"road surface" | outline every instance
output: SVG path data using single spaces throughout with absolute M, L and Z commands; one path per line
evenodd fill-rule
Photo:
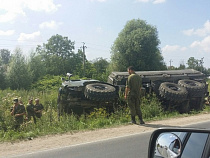
M 103 140 L 89 143 L 81 144 L 54 149 L 47 150 L 43 151 L 39 151 L 37 152 L 24 155 L 15 156 L 15 157 L 20 158 L 61 158 L 59 157 L 66 158 L 119 158 L 147 158 L 149 139 L 152 132 L 144 132 L 146 133 L 141 133 L 127 136 L 110 139 Z M 209 121 L 201 123 L 195 124 L 193 124 L 185 127 L 206 128 L 210 128 L 210 121 Z

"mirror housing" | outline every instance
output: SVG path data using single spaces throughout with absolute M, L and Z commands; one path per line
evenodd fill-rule
M 151 134 L 148 151 L 148 158 L 178 158 L 181 156 L 187 142 L 186 138 L 190 136 L 192 134 L 198 133 L 203 134 L 210 134 L 210 130 L 206 129 L 185 128 L 184 128 L 161 128 L 156 130 Z M 202 156 L 208 158 L 210 151 L 210 143 L 206 143 L 204 149 L 209 151 L 203 153 L 205 154 Z

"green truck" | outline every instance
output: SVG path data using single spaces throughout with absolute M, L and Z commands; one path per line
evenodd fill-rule
M 155 71 L 136 71 L 137 74 L 141 76 L 142 80 L 142 88 L 146 94 L 150 94 L 155 93 L 156 95 L 162 103 L 165 109 L 170 110 L 175 109 L 182 113 L 188 112 L 193 109 L 197 110 L 201 110 L 203 107 L 204 100 L 209 94 L 208 89 L 208 85 L 206 82 L 207 75 L 193 69 L 186 69 L 184 70 L 177 70 Z M 108 77 L 108 83 L 115 86 L 119 86 L 119 91 L 123 92 L 126 84 L 126 81 L 129 75 L 128 72 L 112 72 Z
M 58 107 L 58 116 L 62 115 L 62 113 L 73 113 L 79 115 L 84 113 L 88 113 L 94 109 L 95 108 L 105 107 L 108 110 L 112 110 L 114 105 L 115 105 L 119 97 L 119 91 L 118 86 L 114 86 L 114 85 L 96 80 L 91 79 L 83 80 L 82 79 L 74 80 L 71 79 L 72 74 L 68 73 L 66 74 L 70 78 L 66 79 L 62 78 L 62 84 L 60 88 L 59 87 L 57 103 Z

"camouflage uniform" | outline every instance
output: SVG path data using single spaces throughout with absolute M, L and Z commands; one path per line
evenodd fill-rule
M 32 116 L 35 124 L 36 123 L 35 112 L 34 108 L 34 104 L 30 103 L 32 104 L 29 103 L 26 107 L 28 119 L 29 122 L 31 119 Z
M 35 104 L 34 107 L 35 115 L 37 118 L 41 118 L 42 114 L 43 113 L 37 112 L 35 111 L 43 110 L 44 108 L 42 104 Z
M 142 80 L 140 76 L 134 73 L 132 74 L 128 77 L 128 78 L 127 82 L 126 87 L 129 88 L 128 97 L 128 105 L 131 113 L 131 117 L 134 123 L 135 123 L 135 116 L 138 115 L 139 119 L 141 124 L 144 124 L 142 117 L 142 113 L 140 107 L 140 102 L 141 98 L 140 95 L 141 91 L 140 91 L 142 84 Z
M 26 112 L 24 105 L 22 105 L 18 104 L 18 105 L 14 107 L 14 119 L 15 125 L 15 129 L 19 128 L 22 123 L 23 123 L 24 119 L 23 115 L 19 116 L 15 116 L 17 114 L 21 114 Z M 12 113 L 13 109 L 13 105 L 10 110 Z

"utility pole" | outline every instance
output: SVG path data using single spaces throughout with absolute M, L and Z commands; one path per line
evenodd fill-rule
M 170 59 L 169 63 L 170 61 L 170 70 L 171 68 L 171 63 L 174 62 Z
M 82 48 L 83 54 L 83 77 L 85 77 L 85 48 L 87 48 L 85 45 L 84 41 L 83 44 Z

